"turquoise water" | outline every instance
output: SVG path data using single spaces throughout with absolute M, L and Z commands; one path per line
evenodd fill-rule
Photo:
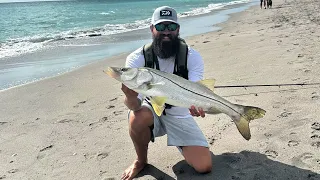
M 243 8 L 239 8 L 229 12 L 225 10 L 236 5 L 244 7 L 250 3 L 250 0 L 172 0 L 125 0 L 121 1 L 115 0 L 78 0 L 76 1 L 34 2 L 14 3 L 0 3 L 0 90 L 23 84 L 59 74 L 80 66 L 93 62 L 98 59 L 105 58 L 122 52 L 126 52 L 134 49 L 149 41 L 151 36 L 147 28 L 150 24 L 152 14 L 155 8 L 165 5 L 169 5 L 177 10 L 181 23 L 181 36 L 187 36 L 215 30 L 214 24 L 228 19 L 224 14 L 243 10 Z
M 1 26 L 0 33 L 0 58 L 14 56 L 38 50 L 44 48 L 48 42 L 74 39 L 78 39 L 95 36 L 115 34 L 144 28 L 148 26 L 154 9 L 159 6 L 166 5 L 174 7 L 179 13 L 180 17 L 193 16 L 208 13 L 216 9 L 222 8 L 227 5 L 248 2 L 248 0 L 233 1 L 231 0 L 189 0 L 185 1 L 179 0 L 159 0 L 155 1 L 145 0 L 125 0 L 120 2 L 113 0 L 81 0 L 77 1 L 36 2 L 16 3 L 0 3 L 0 22 Z

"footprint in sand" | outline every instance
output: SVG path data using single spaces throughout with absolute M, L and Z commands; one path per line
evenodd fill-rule
M 96 156 L 97 160 L 101 161 L 102 160 L 109 156 L 109 153 L 107 152 L 101 152 L 103 153 L 98 153 Z
M 316 135 L 312 135 L 311 138 L 313 142 L 311 142 L 311 146 L 318 148 L 320 148 L 320 135 L 314 134 Z
M 82 102 L 78 102 L 77 105 L 73 106 L 75 108 L 79 107 L 80 104 L 83 104 L 87 102 L 85 101 L 80 101 Z
M 278 154 L 276 151 L 272 150 L 267 150 L 266 152 L 265 150 L 265 155 L 270 157 L 275 158 L 279 155 Z
M 103 118 L 99 119 L 99 121 L 93 122 L 88 125 L 91 126 L 102 123 L 106 122 L 108 119 L 108 117 L 101 117 Z
M 51 145 L 47 146 L 39 150 L 39 155 L 38 153 L 37 159 L 39 160 L 44 158 L 46 154 L 45 155 L 45 151 L 50 150 L 53 146 L 54 145 Z
M 103 117 L 98 121 L 100 122 L 104 122 L 108 120 L 108 117 Z
M 312 141 L 311 146 L 318 148 L 320 148 L 320 141 L 316 141 L 318 142 L 313 142 Z
M 297 54 L 299 55 L 296 57 L 300 58 L 305 56 L 302 54 Z
M 273 108 L 278 109 L 283 105 L 286 103 L 276 102 L 274 102 L 273 104 Z
M 292 79 L 292 81 L 297 81 L 301 79 L 299 78 L 296 78 Z
M 117 100 L 119 98 L 115 97 L 117 98 L 114 98 L 108 101 L 110 101 L 111 102 Z
M 282 27 L 282 25 L 278 24 L 280 25 L 275 25 L 271 27 L 272 29 Z
M 52 148 L 53 146 L 54 145 L 50 145 L 40 150 L 40 152 L 45 151 Z
M 110 105 L 106 108 L 108 109 L 115 108 L 115 106 L 111 105 Z
M 311 138 L 312 139 L 311 146 L 318 148 L 320 148 L 320 123 L 316 122 L 315 122 L 311 125 L 311 129 L 313 130 Z
M 107 177 L 109 178 L 105 178 L 102 180 L 116 180 L 116 178 L 112 177 Z
M 101 176 L 107 173 L 107 171 L 104 171 L 100 170 L 99 173 L 100 177 Z M 105 180 L 107 178 L 102 179 Z
M 313 135 L 312 134 L 311 139 L 316 140 L 318 140 L 319 139 L 320 141 L 320 135 Z
M 3 179 L 7 178 L 6 177 L 6 175 L 2 175 L 1 177 L 0 175 L 0 180 Z
M 0 125 L 3 125 L 9 123 L 7 122 L 0 122 Z
M 123 111 L 115 111 L 112 113 L 116 116 L 117 116 L 123 113 Z
M 312 71 L 309 69 L 304 69 L 303 72 L 308 73 Z
M 267 138 L 271 137 L 273 135 L 270 133 L 264 133 L 264 136 Z
M 294 146 L 298 146 L 299 144 L 299 142 L 294 140 L 290 140 L 288 143 L 289 148 L 290 147 Z
M 319 159 L 315 159 L 314 156 L 314 154 L 310 153 L 304 153 L 296 157 L 293 157 L 292 159 L 293 165 L 298 166 L 305 166 L 312 167 L 316 165 L 317 164 L 319 164 Z
M 314 122 L 311 127 L 313 129 L 317 131 L 320 131 L 320 123 L 316 122 Z
M 59 123 L 68 123 L 73 121 L 75 120 L 69 119 L 63 119 L 61 120 L 56 121 Z
M 311 99 L 314 100 L 319 100 L 320 98 L 320 96 L 316 95 L 315 91 L 313 94 L 312 92 L 312 96 Z
M 13 174 L 19 171 L 18 169 L 12 169 L 8 171 L 8 173 Z
M 290 112 L 284 111 L 286 112 L 282 112 L 279 116 L 276 117 L 281 118 L 282 118 L 290 116 L 292 113 Z

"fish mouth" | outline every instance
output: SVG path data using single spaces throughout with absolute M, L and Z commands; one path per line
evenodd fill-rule
M 116 79 L 119 78 L 119 77 L 121 73 L 119 72 L 118 68 L 112 67 L 108 67 L 105 71 L 104 69 L 104 73 L 105 73 L 109 76 Z

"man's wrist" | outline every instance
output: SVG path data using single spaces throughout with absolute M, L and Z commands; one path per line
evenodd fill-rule
M 132 98 L 130 98 L 126 97 L 125 103 L 128 108 L 133 111 L 137 111 L 141 109 L 141 100 L 136 97 Z
M 141 104 L 140 106 L 134 109 L 129 109 L 132 110 L 134 112 L 138 111 L 142 108 Z

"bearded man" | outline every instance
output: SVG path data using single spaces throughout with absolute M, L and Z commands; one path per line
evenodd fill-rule
M 167 107 L 161 116 L 157 116 L 147 98 L 143 100 L 141 95 L 122 84 L 122 90 L 125 95 L 124 103 L 130 109 L 129 114 L 129 133 L 134 145 L 137 156 L 136 160 L 126 169 L 121 178 L 124 180 L 129 180 L 134 178 L 147 164 L 147 159 L 148 145 L 150 141 L 154 142 L 155 138 L 167 134 L 167 146 L 176 146 L 183 156 L 188 164 L 194 168 L 198 173 L 206 173 L 211 171 L 212 167 L 212 162 L 208 144 L 205 137 L 192 116 L 202 117 L 206 116 L 202 109 L 193 106 L 189 109 L 180 107 Z M 153 42 L 148 46 L 144 46 L 136 50 L 129 55 L 126 60 L 126 67 L 134 68 L 143 67 L 154 67 L 161 71 L 177 74 L 191 81 L 198 81 L 203 79 L 204 65 L 202 58 L 198 52 L 185 44 L 184 40 L 179 38 L 180 25 L 178 22 L 177 12 L 172 8 L 167 6 L 163 6 L 156 9 L 153 14 L 150 28 L 153 38 Z M 186 67 L 176 67 L 181 61 L 185 62 Z

